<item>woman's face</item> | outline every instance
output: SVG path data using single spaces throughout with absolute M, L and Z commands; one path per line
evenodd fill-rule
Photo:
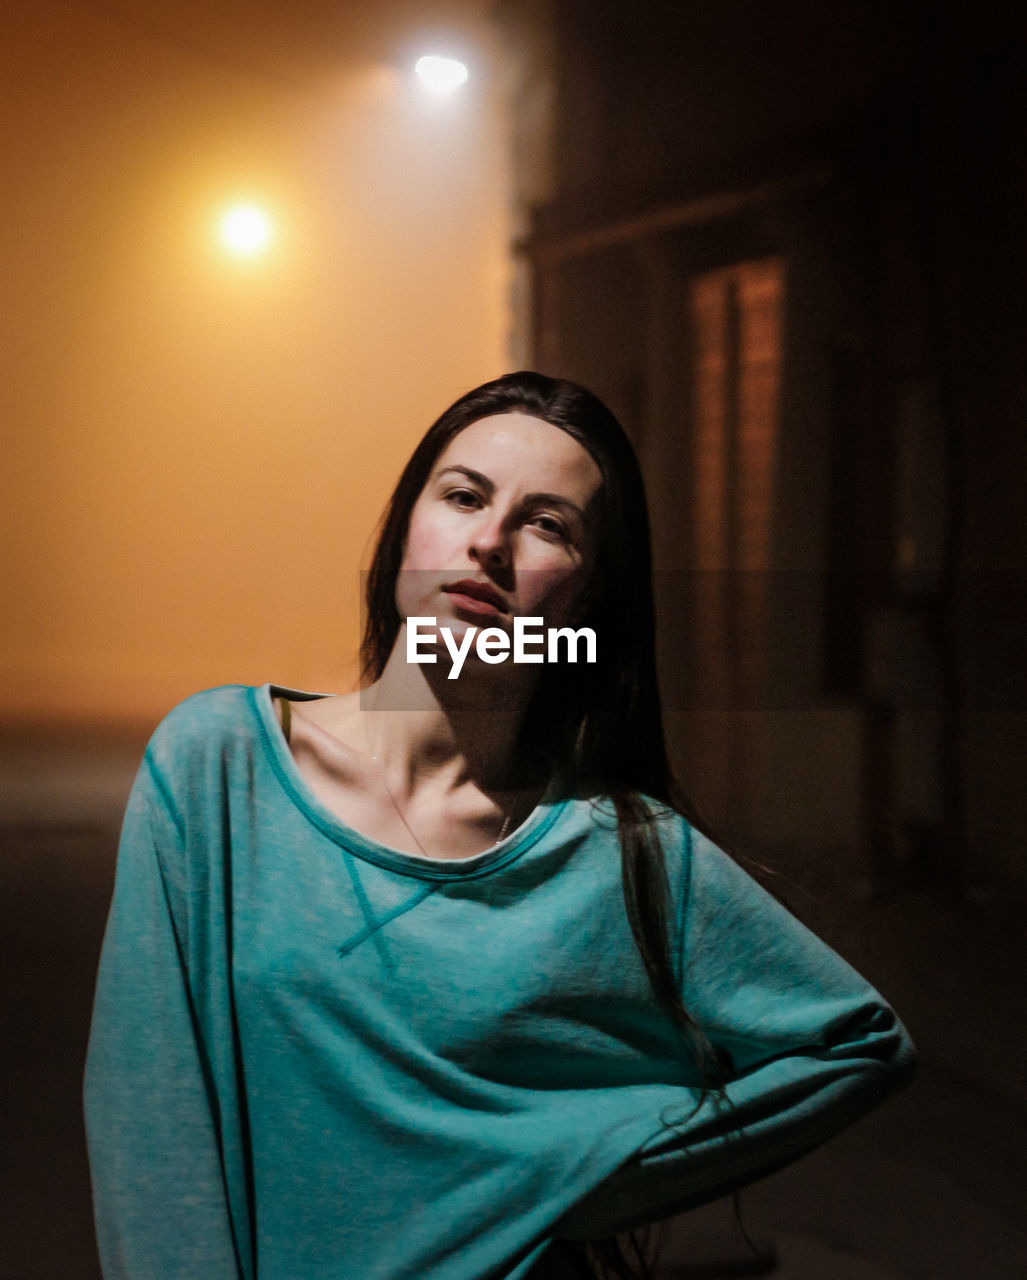
M 583 593 L 593 573 L 599 541 L 600 469 L 586 450 L 566 432 L 539 419 L 517 411 L 479 419 L 458 433 L 440 455 L 411 513 L 395 597 L 400 617 L 436 617 L 439 626 L 449 626 L 455 636 L 469 625 L 510 629 L 514 616 L 541 617 L 548 628 L 578 622 Z

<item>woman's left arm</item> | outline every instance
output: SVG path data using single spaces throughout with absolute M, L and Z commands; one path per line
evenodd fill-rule
M 685 1005 L 728 1067 L 728 1082 L 721 1093 L 689 1089 L 665 1128 L 564 1218 L 558 1234 L 578 1240 L 629 1230 L 702 1204 L 773 1172 L 816 1147 L 881 1102 L 913 1075 L 917 1056 L 910 1037 L 888 1004 L 865 980 L 709 840 L 684 823 L 685 857 L 678 936 L 681 985 Z

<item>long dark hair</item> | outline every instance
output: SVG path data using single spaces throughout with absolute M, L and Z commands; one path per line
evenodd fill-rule
M 523 735 L 544 750 L 578 786 L 612 799 L 618 820 L 626 914 L 656 998 L 679 1027 L 707 1086 L 718 1090 L 723 1082 L 721 1065 L 709 1041 L 683 1004 L 671 955 L 668 927 L 668 894 L 664 855 L 655 823 L 657 812 L 643 797 L 683 814 L 694 826 L 708 830 L 674 780 L 667 755 L 656 671 L 651 539 L 643 479 L 634 451 L 618 419 L 597 397 L 579 385 L 526 370 L 505 375 L 466 393 L 441 415 L 425 434 L 405 467 L 386 510 L 366 584 L 367 617 L 361 649 L 363 683 L 380 678 L 401 626 L 395 596 L 410 514 L 444 448 L 461 430 L 482 418 L 515 411 L 533 416 L 565 431 L 586 449 L 601 470 L 601 544 L 584 624 L 593 627 L 600 638 L 596 663 L 544 667 L 525 719 Z M 614 1240 L 590 1246 L 590 1260 L 602 1268 L 601 1274 L 628 1277 L 649 1274 L 642 1247 L 633 1239 L 634 1265 Z

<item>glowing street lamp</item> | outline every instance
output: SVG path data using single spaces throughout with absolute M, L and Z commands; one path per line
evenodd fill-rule
M 250 257 L 263 252 L 269 246 L 272 236 L 272 224 L 266 213 L 257 206 L 249 204 L 239 204 L 228 210 L 220 221 L 220 234 L 222 242 L 229 251 L 239 257 Z
M 437 93 L 449 93 L 467 81 L 469 73 L 466 65 L 458 60 L 436 56 L 422 56 L 415 65 L 415 72 L 428 89 Z

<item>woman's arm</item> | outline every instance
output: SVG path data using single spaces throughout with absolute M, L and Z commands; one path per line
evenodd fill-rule
M 685 824 L 685 867 L 679 929 L 681 985 L 686 1008 L 698 1020 L 731 1073 L 722 1095 L 683 1089 L 682 1103 L 638 1153 L 570 1212 L 560 1225 L 560 1235 L 581 1240 L 628 1230 L 699 1205 L 779 1169 L 820 1144 L 879 1103 L 912 1076 L 915 1063 L 915 1047 L 893 1011 L 869 984 L 720 850 Z
M 97 1235 L 104 1277 L 110 1280 L 237 1280 L 249 1272 L 240 1262 L 229 1210 L 216 1091 L 188 977 L 185 907 L 187 885 L 179 820 L 162 793 L 148 756 L 136 779 L 123 824 L 114 893 L 101 956 L 86 1067 L 84 1101 Z

